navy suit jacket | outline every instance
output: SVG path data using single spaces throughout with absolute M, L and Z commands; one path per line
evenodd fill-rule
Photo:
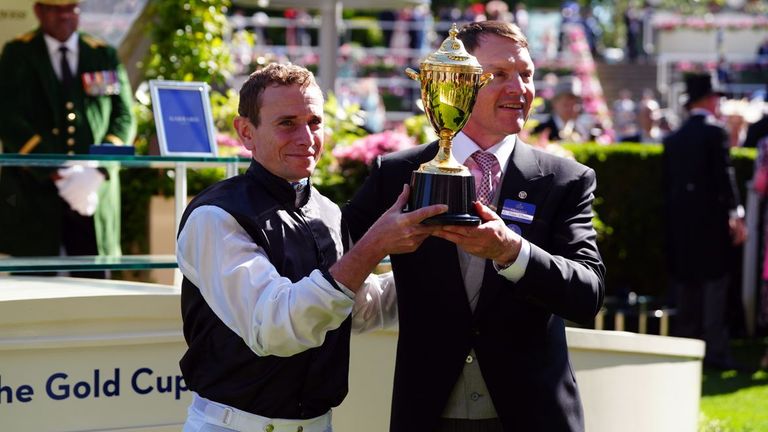
M 594 171 L 578 163 L 536 150 L 518 140 L 506 169 L 497 208 L 501 209 L 506 200 L 522 201 L 536 206 L 532 224 L 519 224 L 523 237 L 531 242 L 531 257 L 525 274 L 517 284 L 499 276 L 487 259 L 478 306 L 473 314 L 467 300 L 455 244 L 431 236 L 413 253 L 393 255 L 391 259 L 396 281 L 399 313 L 399 336 L 390 429 L 397 432 L 434 430 L 470 349 L 475 349 L 484 379 L 505 430 L 546 431 L 583 431 L 583 415 L 577 387 L 568 356 L 563 319 L 590 325 L 602 304 L 604 292 L 604 267 L 596 245 L 591 205 L 596 184 Z M 359 238 L 378 217 L 391 206 L 414 170 L 434 157 L 438 148 L 436 142 L 388 155 L 377 160 L 367 181 L 343 211 L 353 237 Z
M 729 150 L 727 132 L 721 123 L 701 115 L 692 115 L 679 129 L 664 139 L 663 168 L 667 265 L 669 272 L 676 280 L 690 282 L 719 279 L 729 271 L 727 256 L 732 247 L 729 224 L 730 211 L 737 210 L 740 200 Z

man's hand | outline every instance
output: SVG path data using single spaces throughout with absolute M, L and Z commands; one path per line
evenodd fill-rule
M 421 208 L 407 213 L 402 212 L 402 208 L 406 204 L 410 190 L 406 184 L 403 191 L 392 206 L 382 215 L 347 253 L 329 269 L 333 278 L 354 292 L 358 290 L 365 279 L 385 256 L 391 254 L 412 252 L 417 249 L 426 238 L 440 227 L 434 226 L 421 225 L 420 221 L 447 211 L 447 205 L 439 204 Z
M 514 262 L 517 258 L 522 246 L 522 238 L 506 226 L 502 219 L 493 211 L 479 202 L 475 202 L 475 208 L 482 221 L 481 225 L 475 227 L 446 225 L 432 235 L 452 242 L 466 252 L 484 258 L 493 260 L 500 266 L 505 266 Z
M 369 240 L 384 252 L 382 257 L 389 254 L 406 253 L 415 251 L 427 237 L 437 230 L 439 226 L 422 225 L 421 221 L 430 217 L 443 213 L 448 209 L 448 205 L 438 204 L 421 208 L 405 213 L 401 210 L 407 202 L 409 194 L 409 186 L 405 184 L 403 190 L 393 205 L 375 222 L 358 243 Z
M 746 239 L 747 235 L 746 225 L 745 227 L 744 219 L 740 217 L 733 217 L 729 219 L 729 229 L 732 243 L 735 246 L 741 245 Z

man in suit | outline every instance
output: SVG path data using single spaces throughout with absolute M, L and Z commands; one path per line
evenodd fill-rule
M 541 123 L 535 126 L 531 133 L 535 135 L 542 134 L 546 134 L 548 141 L 557 142 L 581 142 L 589 138 L 589 133 L 585 129 L 578 121 L 582 106 L 580 83 L 576 78 L 569 79 L 562 79 L 556 84 L 552 103 L 552 111 L 547 121 Z
M 726 369 L 734 366 L 729 353 L 726 314 L 728 283 L 729 251 L 745 239 L 744 211 L 741 205 L 729 153 L 728 134 L 723 124 L 718 119 L 721 94 L 709 74 L 693 74 L 686 77 L 686 108 L 690 116 L 678 129 L 663 140 L 663 178 L 667 247 L 667 264 L 677 308 L 675 333 L 680 336 L 702 338 L 706 341 L 705 365 Z
M 458 36 L 487 72 L 494 73 L 494 79 L 479 91 L 472 115 L 461 133 L 453 141 L 453 155 L 476 175 L 479 190 L 485 192 L 475 206 L 483 224 L 476 227 L 445 226 L 424 241 L 414 253 L 391 255 L 398 301 L 399 333 L 390 430 L 395 431 L 582 431 L 584 427 L 581 404 L 566 345 L 564 319 L 590 325 L 604 298 L 604 269 L 597 247 L 591 207 L 596 183 L 594 171 L 578 163 L 536 150 L 516 138 L 528 118 L 535 91 L 533 81 L 534 67 L 525 37 L 514 24 L 486 20 L 463 27 Z M 415 169 L 434 157 L 439 147 L 434 143 L 391 154 L 375 161 L 370 176 L 343 212 L 354 237 L 359 237 L 394 200 Z
M 108 142 L 114 144 L 131 143 L 135 134 L 135 123 L 131 109 L 132 94 L 125 70 L 121 64 L 114 49 L 101 40 L 77 31 L 80 11 L 78 0 L 39 0 L 34 5 L 34 11 L 40 25 L 38 29 L 22 35 L 6 44 L 0 58 L 0 81 L 4 102 L 0 107 L 0 136 L 5 153 L 34 154 L 88 154 L 90 145 Z M 0 252 L 16 256 L 46 256 L 59 255 L 62 249 L 69 255 L 118 255 L 120 251 L 120 207 L 117 169 L 101 169 L 79 166 L 61 169 L 14 167 L 3 168 L 0 181 Z

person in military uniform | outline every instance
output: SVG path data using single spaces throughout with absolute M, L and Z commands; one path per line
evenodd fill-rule
M 135 135 L 131 90 L 124 67 L 120 63 L 115 50 L 104 41 L 79 31 L 79 0 L 39 0 L 34 5 L 34 12 L 39 22 L 39 28 L 16 38 L 6 44 L 0 57 L 0 85 L 4 99 L 1 107 L 0 137 L 4 153 L 35 154 L 86 154 L 92 144 L 112 143 L 118 145 L 132 142 Z M 120 207 L 117 169 L 98 169 L 80 165 L 61 168 L 4 167 L 0 176 L 0 253 L 16 256 L 59 256 L 62 250 L 68 255 L 120 255 Z

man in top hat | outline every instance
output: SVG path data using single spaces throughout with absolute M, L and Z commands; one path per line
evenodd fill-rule
M 721 93 L 708 74 L 694 74 L 686 77 L 686 97 L 685 106 L 690 116 L 679 128 L 663 140 L 663 181 L 667 245 L 666 256 L 672 291 L 676 296 L 678 311 L 675 328 L 678 336 L 700 338 L 706 341 L 705 365 L 723 369 L 734 367 L 729 353 L 726 315 L 729 257 L 732 247 L 745 241 L 744 211 L 740 203 L 729 152 L 727 131 L 718 119 Z
M 552 102 L 552 112 L 548 120 L 537 125 L 532 131 L 533 135 L 546 134 L 548 141 L 557 142 L 563 141 L 570 142 L 581 142 L 588 138 L 588 131 L 584 130 L 583 126 L 578 123 L 578 118 L 581 113 L 581 85 L 579 79 L 561 79 L 556 85 Z
M 34 12 L 39 22 L 37 29 L 19 36 L 6 44 L 0 57 L 0 88 L 5 100 L 0 107 L 0 138 L 6 153 L 33 154 L 86 154 L 92 144 L 110 143 L 117 144 L 130 143 L 135 135 L 135 123 L 131 109 L 131 90 L 126 73 L 118 58 L 115 50 L 104 41 L 78 31 L 80 9 L 78 0 L 39 0 L 34 5 Z M 16 256 L 58 256 L 62 250 L 68 255 L 119 254 L 119 188 L 117 171 L 78 166 L 60 169 L 15 167 L 3 168 L 0 180 L 0 253 Z

